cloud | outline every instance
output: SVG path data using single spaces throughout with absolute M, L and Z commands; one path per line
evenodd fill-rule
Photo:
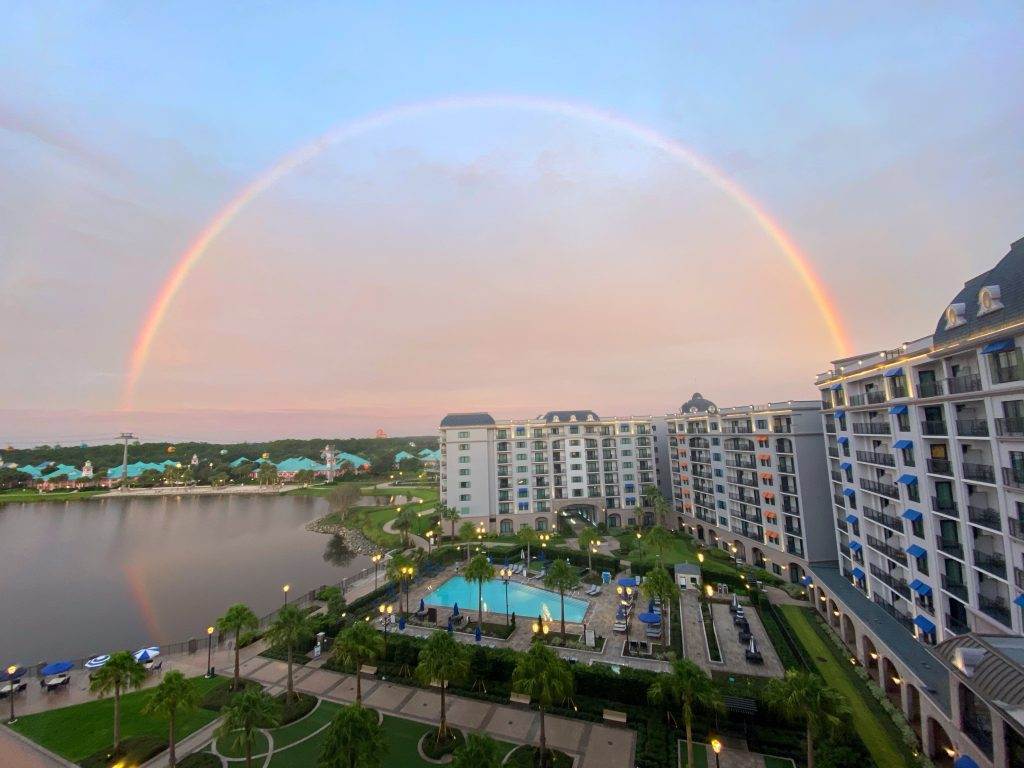
M 0 130 L 44 146 L 95 170 L 119 174 L 123 173 L 123 167 L 111 156 L 98 150 L 51 120 L 21 112 L 17 112 L 8 106 L 0 103 Z

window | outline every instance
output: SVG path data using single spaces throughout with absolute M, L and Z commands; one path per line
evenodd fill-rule
M 471 495 L 469 494 L 464 494 L 460 495 L 459 500 L 464 502 L 471 501 Z
M 526 428 L 523 426 L 516 426 L 515 429 L 515 436 L 519 437 L 520 436 L 526 436 Z
M 919 557 L 916 558 L 916 567 L 919 572 L 925 575 L 929 574 L 927 554 L 926 552 Z
M 470 463 L 470 457 L 468 456 L 460 456 L 459 459 L 459 463 Z
M 470 509 L 468 506 L 464 506 L 459 508 L 460 515 L 467 515 L 470 513 Z
M 904 412 L 897 415 L 897 426 L 899 431 L 904 432 L 910 431 L 910 422 L 909 413 Z
M 468 439 L 470 436 L 470 432 L 468 431 L 462 431 L 458 432 L 458 439 Z
M 457 448 L 461 451 L 467 451 L 470 449 L 470 445 L 467 443 L 460 443 Z
M 459 475 L 462 476 L 468 476 L 471 474 L 471 470 L 467 468 L 460 468 L 459 471 Z
M 1021 380 L 1024 376 L 1024 360 L 1020 349 L 1015 348 L 1004 352 L 999 352 L 988 355 L 990 372 L 993 383 L 998 384 Z
M 766 419 L 756 419 L 756 430 L 768 430 L 768 423 Z

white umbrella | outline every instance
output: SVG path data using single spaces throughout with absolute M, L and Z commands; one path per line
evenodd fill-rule
M 98 669 L 104 666 L 110 659 L 109 653 L 92 658 L 83 665 L 85 669 Z
M 141 662 L 146 662 L 151 660 L 160 654 L 159 647 L 154 646 L 141 649 L 132 654 L 136 661 Z

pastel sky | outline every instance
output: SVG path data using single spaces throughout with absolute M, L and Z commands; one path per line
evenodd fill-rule
M 614 112 L 680 143 L 717 166 L 763 206 L 803 250 L 833 297 L 855 351 L 886 348 L 929 333 L 949 297 L 970 277 L 992 265 L 1024 231 L 1024 52 L 1018 42 L 1024 16 L 1020 3 L 217 3 L 5 3 L 0 42 L 0 444 L 95 441 L 126 428 L 154 440 L 369 434 L 379 426 L 394 434 L 432 432 L 445 411 L 484 409 L 500 416 L 532 415 L 550 408 L 590 408 L 606 414 L 666 413 L 698 389 L 722 405 L 814 396 L 813 379 L 839 353 L 811 297 L 779 249 L 744 209 L 706 177 L 627 134 L 590 121 L 520 109 L 435 110 L 334 145 L 260 195 L 215 239 L 169 309 L 135 390 L 134 411 L 120 411 L 125 375 L 139 328 L 173 265 L 218 211 L 268 166 L 333 127 L 395 105 L 460 95 L 505 94 L 576 103 Z

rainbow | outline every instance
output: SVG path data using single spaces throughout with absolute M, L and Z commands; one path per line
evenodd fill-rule
M 547 114 L 599 125 L 624 134 L 692 168 L 726 194 L 742 209 L 747 212 L 784 255 L 812 298 L 840 355 L 848 354 L 850 344 L 834 302 L 820 277 L 790 236 L 762 205 L 725 173 L 680 143 L 648 127 L 611 112 L 578 103 L 512 95 L 485 95 L 450 97 L 402 105 L 380 111 L 333 128 L 312 141 L 288 153 L 239 191 L 198 234 L 170 271 L 152 302 L 135 339 L 123 383 L 122 409 L 132 410 L 136 386 L 144 370 L 157 334 L 175 298 L 215 240 L 251 202 L 293 171 L 314 159 L 331 146 L 355 138 L 391 124 L 435 112 L 471 109 L 509 109 Z

